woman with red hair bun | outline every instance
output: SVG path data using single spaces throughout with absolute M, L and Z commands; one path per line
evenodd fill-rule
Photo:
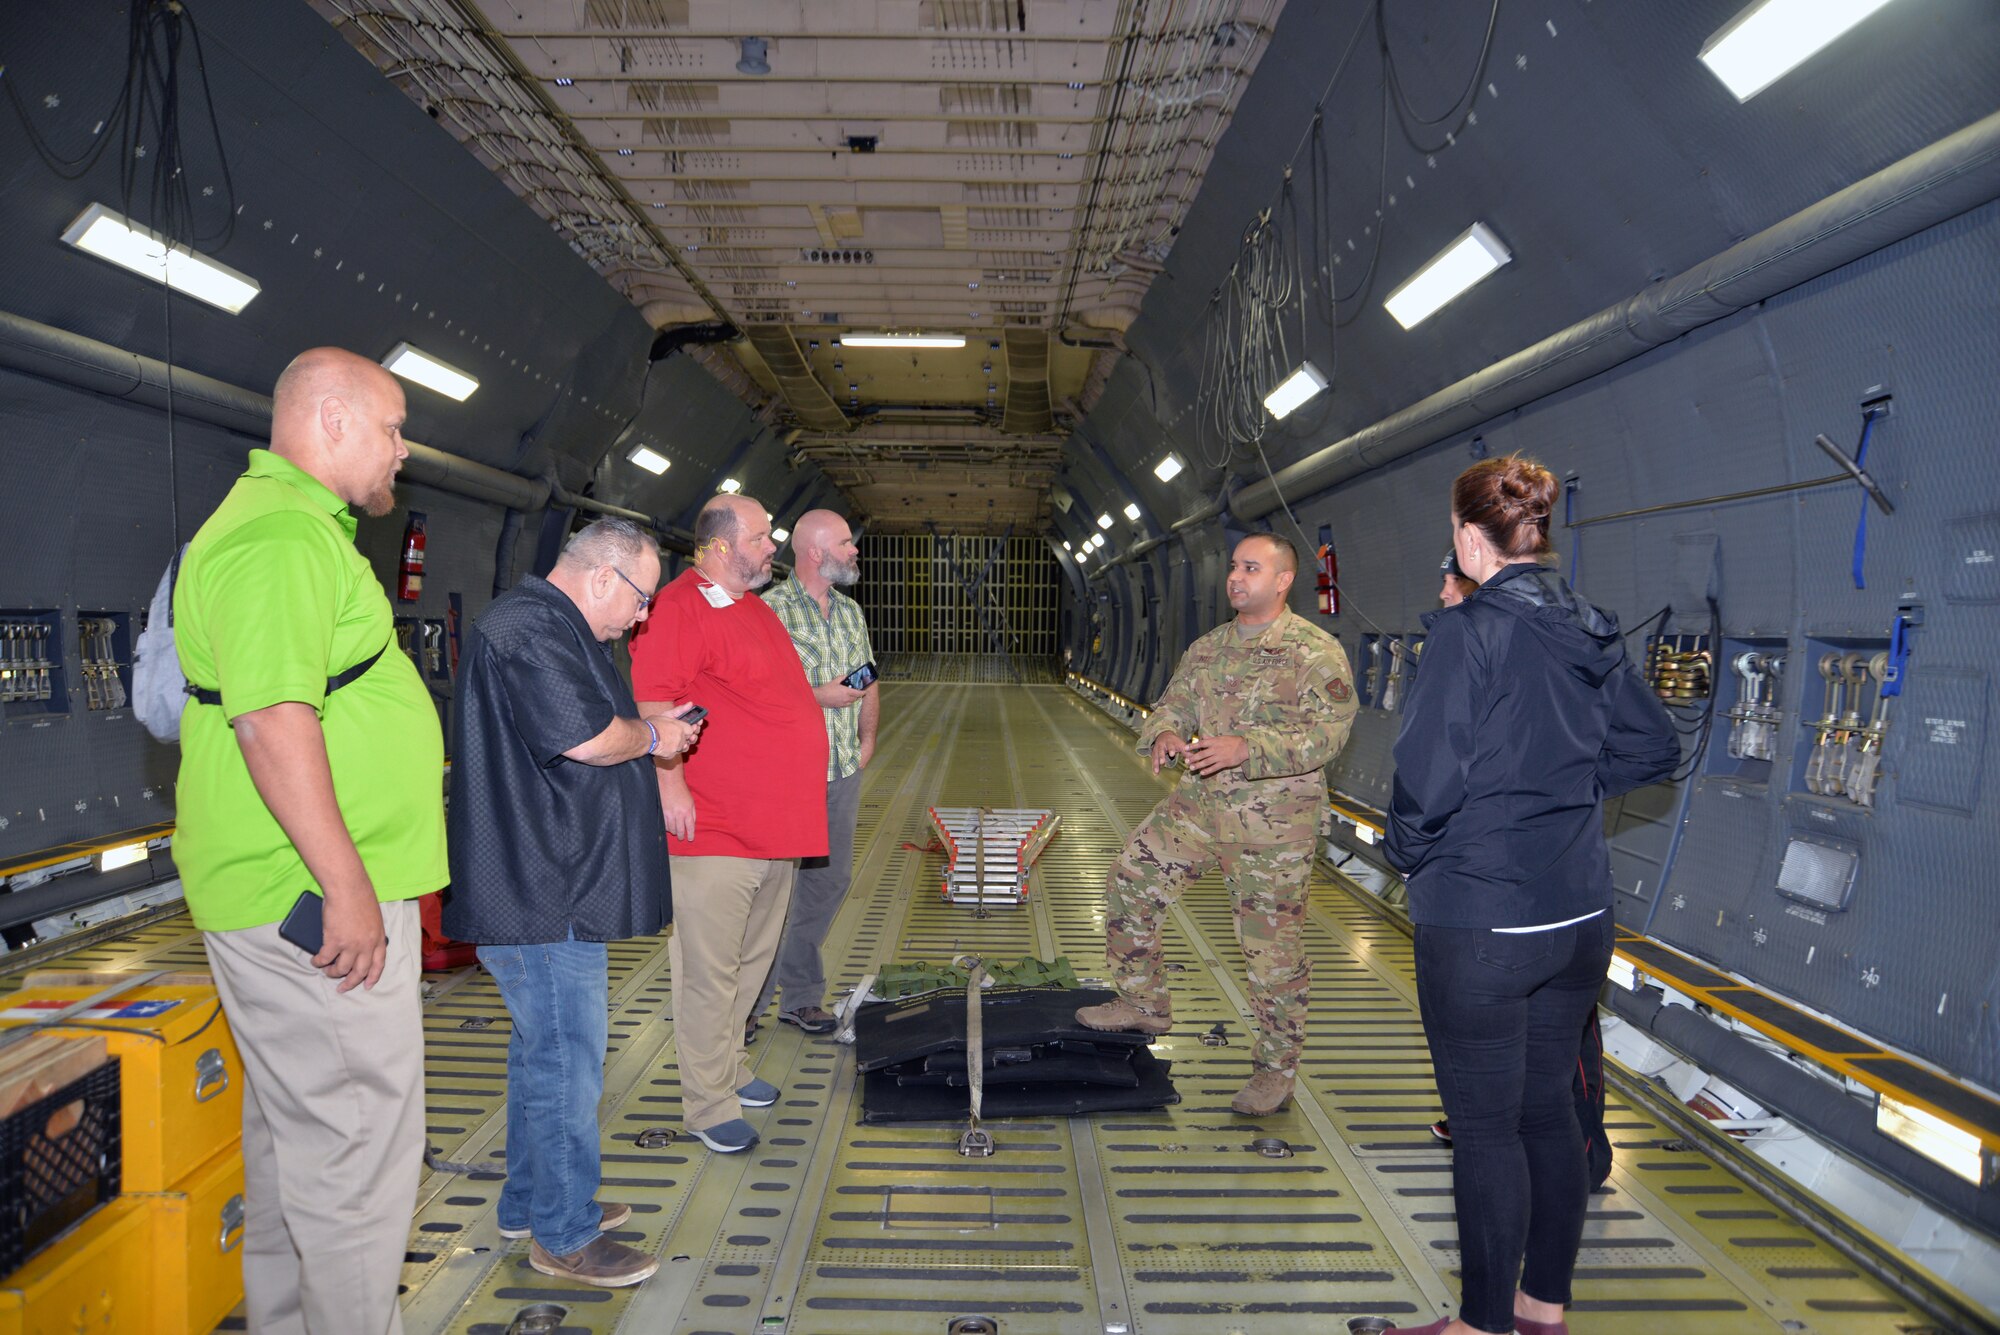
M 1669 778 L 1680 758 L 1677 734 L 1624 648 L 1616 618 L 1581 599 L 1556 572 L 1547 530 L 1560 485 L 1549 471 L 1521 456 L 1485 460 L 1461 473 L 1452 490 L 1451 517 L 1456 564 L 1479 587 L 1464 603 L 1428 614 L 1422 668 L 1405 701 L 1385 851 L 1408 884 L 1421 1012 L 1454 1148 L 1453 1177 L 1462 1271 L 1461 1313 L 1406 1334 L 1567 1335 L 1564 1317 L 1591 1184 L 1571 1090 L 1583 1029 L 1606 976 L 1613 940 L 1613 887 L 1600 813 L 1602 799 Z

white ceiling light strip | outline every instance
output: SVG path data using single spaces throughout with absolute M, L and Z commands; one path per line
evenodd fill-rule
M 170 247 L 160 233 L 134 223 L 100 203 L 92 203 L 62 232 L 62 240 L 82 251 L 230 313 L 239 313 L 262 291 L 256 280 L 183 244 Z

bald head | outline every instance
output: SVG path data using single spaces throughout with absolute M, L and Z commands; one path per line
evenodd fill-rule
M 271 449 L 319 480 L 351 507 L 371 515 L 384 515 L 394 508 L 394 478 L 408 452 L 400 436 L 407 409 L 402 388 L 393 375 L 376 363 L 344 349 L 323 346 L 298 354 L 280 375 L 274 387 Z
M 696 566 L 713 582 L 737 596 L 769 582 L 776 545 L 772 540 L 770 519 L 761 504 L 748 496 L 723 494 L 710 499 L 700 510 L 695 524 Z
M 815 597 L 821 596 L 828 585 L 851 586 L 859 580 L 858 551 L 849 525 L 841 516 L 831 510 L 817 509 L 802 515 L 794 526 L 791 540 L 795 554 L 795 574 Z

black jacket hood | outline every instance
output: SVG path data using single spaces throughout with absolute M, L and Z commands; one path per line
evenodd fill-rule
M 1617 618 L 1580 598 L 1555 571 L 1534 563 L 1515 563 L 1504 568 L 1489 579 L 1474 596 L 1521 619 L 1557 661 L 1582 682 L 1594 688 L 1602 685 L 1626 658 Z

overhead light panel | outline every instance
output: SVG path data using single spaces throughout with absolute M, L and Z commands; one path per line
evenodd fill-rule
M 1266 396 L 1263 403 L 1274 419 L 1282 419 L 1327 387 L 1326 378 L 1312 362 L 1306 361 Z
M 1185 467 L 1184 461 L 1175 453 L 1169 453 L 1158 462 L 1153 470 L 1158 478 L 1163 482 L 1170 481 L 1180 473 Z
M 479 387 L 479 380 L 406 342 L 401 342 L 381 361 L 384 367 L 400 377 L 431 389 L 456 401 L 463 401 Z
M 740 493 L 742 483 L 733 477 L 725 477 L 718 486 L 718 493 L 733 494 Z
M 1877 1129 L 1976 1186 L 1983 1187 L 1993 1176 L 1993 1157 L 1986 1153 L 1979 1138 L 1926 1110 L 1883 1094 L 1878 1096 Z
M 1889 2 L 1889 0 L 1760 0 L 1744 9 L 1710 37 L 1698 55 L 1739 101 L 1745 102 Z
M 1063 540 L 1061 544 L 1064 550 L 1067 552 L 1074 550 L 1072 544 L 1069 540 Z
M 1139 522 L 1141 515 L 1140 509 L 1136 503 L 1128 503 L 1124 508 L 1123 512 L 1129 520 L 1135 523 Z
M 789 540 L 790 534 L 790 530 L 782 527 L 773 528 L 771 535 L 773 542 L 781 545 Z
M 233 314 L 239 313 L 262 290 L 255 280 L 184 245 L 169 246 L 161 234 L 135 224 L 101 204 L 91 204 L 61 234 L 65 243 L 154 281 L 163 281 L 171 288 Z
M 1406 330 L 1413 327 L 1510 260 L 1511 252 L 1485 224 L 1475 222 L 1385 299 L 1385 308 Z
M 1093 549 L 1101 549 L 1105 544 L 1105 539 L 1101 532 L 1091 536 L 1090 544 Z
M 963 348 L 967 342 L 963 335 L 931 334 L 900 334 L 878 333 L 856 334 L 842 334 L 840 341 L 843 347 L 868 348 L 895 348 L 950 349 Z
M 656 475 L 663 474 L 670 466 L 670 459 L 643 445 L 634 448 L 628 455 L 628 460 Z
M 1112 517 L 1108 512 L 1099 514 L 1096 521 L 1100 529 L 1109 529 L 1114 522 Z
M 104 849 L 96 854 L 94 859 L 97 872 L 106 872 L 146 861 L 148 854 L 147 842 L 141 841 Z

